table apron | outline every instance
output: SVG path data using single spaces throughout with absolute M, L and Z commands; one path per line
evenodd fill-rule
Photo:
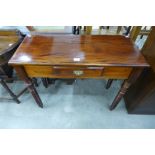
M 29 77 L 36 77 L 55 78 L 94 78 L 109 79 L 107 78 L 116 79 L 127 79 L 129 76 L 133 68 L 131 67 L 120 67 L 110 66 L 102 67 L 104 66 L 99 67 L 89 66 L 81 66 L 83 67 L 75 66 L 50 66 L 32 65 L 25 65 L 24 68 L 26 72 Z

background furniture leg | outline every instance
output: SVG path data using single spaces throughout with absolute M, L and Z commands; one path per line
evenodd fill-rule
M 48 79 L 46 78 L 41 78 L 43 84 L 45 88 L 48 88 Z
M 10 89 L 3 79 L 1 79 L 0 82 L 1 84 L 7 91 L 13 99 L 13 100 L 19 104 L 20 102 L 17 97 Z
M 40 97 L 37 92 L 32 82 L 32 81 L 27 75 L 23 67 L 21 66 L 16 66 L 14 67 L 20 78 L 25 82 L 28 87 L 29 92 L 31 93 L 39 107 L 43 108 L 43 104 L 40 98 Z
M 106 89 L 109 89 L 113 81 L 113 79 L 109 79 L 106 85 Z

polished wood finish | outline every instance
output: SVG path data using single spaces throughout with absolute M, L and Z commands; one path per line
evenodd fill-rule
M 81 66 L 83 67 L 75 66 L 77 67 L 67 66 L 60 67 L 58 66 L 53 66 L 29 65 L 25 65 L 24 67 L 29 77 L 41 77 L 58 78 L 62 77 L 65 78 L 75 78 L 79 77 L 86 78 L 101 78 L 101 79 L 105 78 L 109 79 L 107 78 L 123 79 L 127 79 L 132 69 L 132 67 L 106 67 L 89 67 Z M 83 71 L 83 74 L 79 76 L 74 74 L 74 71 Z
M 98 77 L 102 76 L 102 73 L 104 68 L 102 67 L 81 67 L 77 66 L 79 67 L 72 66 L 74 67 L 70 66 L 53 66 L 52 71 L 53 76 L 55 75 L 59 77 L 63 77 L 61 76 L 66 77 L 66 76 L 69 77 L 91 77 L 89 76 L 94 77 Z
M 113 36 L 113 35 L 108 36 L 108 35 L 103 36 L 99 35 L 83 35 L 79 36 L 71 35 L 33 35 L 35 36 L 25 38 L 22 44 L 11 59 L 9 63 L 14 66 L 17 71 L 21 77 L 27 84 L 31 86 L 30 90 L 32 94 L 37 102 L 39 106 L 43 106 L 41 101 L 38 95 L 29 78 L 30 77 L 60 78 L 102 78 L 123 79 L 127 79 L 123 87 L 114 101 L 111 107 L 111 111 L 118 104 L 119 100 L 123 97 L 122 92 L 125 94 L 124 88 L 128 85 L 130 86 L 139 72 L 141 70 L 145 67 L 149 67 L 149 64 L 145 60 L 143 56 L 138 49 L 133 43 L 130 39 L 123 36 L 117 35 Z
M 19 41 L 19 36 L 15 35 L 17 36 L 12 35 L 14 36 L 0 36 L 0 55 L 1 55 L 7 52 L 8 50 L 9 52 L 11 48 L 12 49 L 16 46 L 18 45 L 20 40 Z
M 106 36 L 100 35 L 84 35 L 80 36 L 72 35 L 56 35 L 50 36 L 40 35 L 36 35 L 31 37 L 26 37 L 10 61 L 10 64 L 15 65 L 45 65 L 62 65 L 81 66 L 79 65 L 86 66 L 115 66 L 142 67 L 149 66 L 142 55 L 140 53 L 138 49 L 132 42 L 129 38 L 125 38 L 124 36 L 110 35 L 104 35 Z

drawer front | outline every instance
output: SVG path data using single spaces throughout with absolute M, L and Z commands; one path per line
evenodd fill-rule
M 58 78 L 107 78 L 120 79 L 124 79 L 128 78 L 129 75 L 132 69 L 133 68 L 127 67 L 80 67 L 72 66 L 74 67 L 66 66 L 25 66 L 25 69 L 29 77 L 41 77 Z
M 58 76 L 64 76 L 62 77 L 66 76 L 67 78 L 67 76 L 80 77 L 97 77 L 101 76 L 104 68 L 102 67 L 68 67 L 54 66 L 52 70 L 52 74 Z

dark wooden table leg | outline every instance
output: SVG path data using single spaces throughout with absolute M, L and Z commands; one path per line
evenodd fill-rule
M 39 107 L 43 108 L 43 104 L 40 98 L 40 97 L 37 92 L 32 82 L 32 81 L 27 75 L 23 67 L 21 66 L 16 66 L 14 67 L 17 73 L 21 79 L 25 82 L 28 87 L 29 92 L 31 93 Z
M 106 89 L 109 89 L 113 81 L 113 79 L 109 79 L 106 85 Z
M 1 79 L 0 82 L 1 84 L 7 91 L 13 99 L 13 100 L 19 104 L 20 102 L 18 99 L 18 98 L 10 89 L 3 79 Z
M 48 82 L 48 78 L 41 78 L 43 84 L 45 88 L 48 88 L 49 84 Z
M 112 103 L 110 107 L 110 111 L 111 110 L 115 109 L 118 104 L 125 94 L 130 86 L 130 85 L 134 83 L 140 75 L 143 69 L 144 68 L 134 68 L 129 76 L 129 78 L 123 82 L 123 83 L 120 90 L 119 91 L 117 95 Z

